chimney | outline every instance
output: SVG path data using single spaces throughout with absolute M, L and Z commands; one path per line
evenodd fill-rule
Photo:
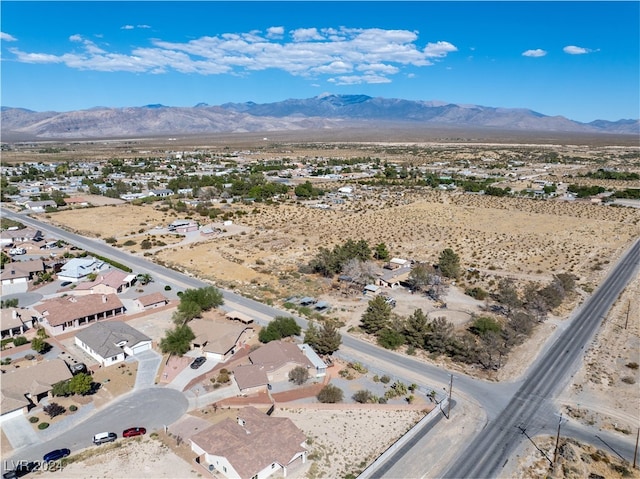
M 107 299 L 106 295 L 102 295 L 102 302 L 105 303 L 107 302 Z

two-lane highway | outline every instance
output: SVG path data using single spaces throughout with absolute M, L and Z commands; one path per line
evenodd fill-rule
M 451 478 L 484 478 L 499 477 L 511 454 L 523 438 L 521 427 L 530 435 L 534 435 L 544 429 L 546 425 L 554 421 L 551 399 L 565 387 L 571 376 L 577 369 L 585 347 L 598 329 L 610 308 L 626 285 L 637 272 L 640 262 L 640 241 L 636 241 L 632 247 L 611 271 L 603 283 L 582 306 L 574 318 L 570 327 L 563 332 L 545 355 L 532 366 L 523 383 L 504 410 L 478 435 L 458 457 L 444 476 Z

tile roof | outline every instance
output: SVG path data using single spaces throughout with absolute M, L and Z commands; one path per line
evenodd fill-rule
M 234 378 L 238 386 L 241 391 L 247 389 L 267 385 L 269 382 L 265 369 L 263 365 L 255 365 L 239 365 L 233 370 Z
M 52 388 L 52 385 L 60 381 L 70 379 L 72 375 L 65 362 L 59 359 L 55 359 L 40 363 L 30 367 L 23 367 L 19 369 L 15 369 L 2 374 L 2 394 L 0 397 L 0 408 L 3 414 L 14 410 L 29 404 L 29 401 L 25 398 L 25 394 L 30 394 L 33 396 L 47 392 Z
M 36 312 L 30 309 L 22 308 L 15 308 L 4 308 L 0 309 L 0 329 L 2 331 L 22 326 L 24 323 L 28 323 L 32 321 L 33 317 L 37 315 Z
M 194 344 L 206 344 L 203 351 L 218 354 L 225 354 L 236 346 L 237 341 L 246 329 L 253 329 L 252 327 L 242 323 L 227 321 L 218 321 L 202 318 L 197 318 L 188 323 L 195 335 Z
M 165 304 L 169 301 L 161 292 L 153 293 L 139 297 L 137 300 L 143 307 L 149 306 L 161 302 L 165 302 Z
M 116 289 L 126 282 L 127 277 L 132 276 L 122 271 L 113 269 L 109 271 L 104 274 L 98 275 L 94 281 L 82 283 L 77 285 L 76 289 L 81 290 L 88 290 L 98 285 L 104 285 Z
M 114 294 L 101 295 L 99 294 L 92 294 L 81 296 L 65 296 L 46 300 L 32 308 L 45 317 L 50 326 L 57 326 L 78 319 L 98 314 L 98 315 L 116 310 L 124 307 L 119 298 Z
M 97 322 L 77 333 L 76 337 L 86 345 L 92 349 L 98 354 L 104 358 L 112 357 L 122 353 L 124 346 L 132 347 L 141 342 L 151 341 L 151 339 L 126 323 L 119 321 L 111 321 L 109 322 Z M 125 342 L 121 347 L 117 345 Z
M 43 271 L 45 271 L 43 260 L 30 260 L 28 261 L 16 261 L 5 264 L 4 268 L 0 274 L 0 278 L 3 280 L 14 278 L 26 278 L 30 277 L 32 273 Z
M 300 349 L 293 343 L 281 341 L 271 341 L 250 353 L 249 358 L 253 364 L 257 364 L 264 365 L 267 372 L 276 370 L 288 363 L 295 363 L 305 367 L 315 367 Z
M 288 465 L 296 455 L 305 451 L 304 443 L 306 439 L 305 434 L 288 418 L 270 417 L 253 407 L 246 407 L 238 411 L 238 419 L 244 422 L 243 426 L 237 421 L 228 418 L 192 436 L 191 440 L 209 454 L 226 458 L 240 476 L 248 479 L 275 462 L 284 466 Z

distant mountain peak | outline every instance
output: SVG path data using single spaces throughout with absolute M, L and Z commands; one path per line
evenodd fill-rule
M 506 108 L 475 105 L 461 105 L 440 101 L 421 101 L 376 97 L 360 94 L 341 95 L 326 92 L 308 99 L 289 99 L 277 102 L 259 104 L 252 101 L 212 106 L 202 102 L 192 107 L 170 107 L 160 104 L 150 104 L 142 107 L 114 108 L 103 107 L 69 112 L 34 112 L 27 109 L 2 107 L 1 125 L 3 138 L 7 134 L 17 137 L 34 139 L 75 138 L 102 138 L 165 134 L 193 134 L 219 132 L 235 132 L 345 128 L 351 125 L 368 125 L 372 128 L 392 122 L 409 126 L 471 128 L 519 131 L 601 133 L 633 135 L 640 134 L 640 120 L 598 121 L 587 123 L 573 121 L 561 116 L 549 116 L 523 108 Z

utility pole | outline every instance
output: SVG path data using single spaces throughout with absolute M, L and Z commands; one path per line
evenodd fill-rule
M 624 327 L 625 331 L 627 329 L 629 316 L 630 310 L 630 306 L 631 302 L 629 299 L 628 303 L 627 314 L 626 312 L 625 329 Z
M 554 469 L 556 464 L 558 448 L 559 444 L 560 430 L 562 422 L 562 414 L 560 414 L 560 418 L 558 424 L 556 440 L 553 459 L 552 469 Z
M 638 444 L 640 437 L 640 427 L 638 430 L 635 447 L 634 452 L 633 468 L 635 469 L 636 467 L 636 461 L 638 449 Z
M 447 411 L 447 419 L 451 418 L 450 417 L 451 402 L 452 396 L 453 375 L 454 374 L 451 374 L 450 383 L 449 398 L 447 406 L 448 410 Z

